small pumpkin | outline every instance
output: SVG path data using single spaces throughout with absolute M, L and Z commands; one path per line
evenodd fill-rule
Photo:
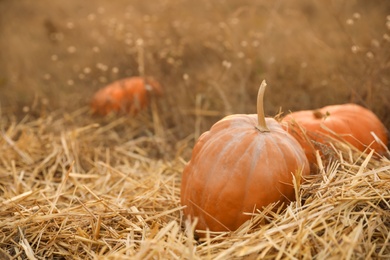
M 91 106 L 93 114 L 106 115 L 110 113 L 126 113 L 134 115 L 149 105 L 151 95 L 162 96 L 162 89 L 160 84 L 155 80 L 151 78 L 135 77 L 130 77 L 116 81 L 97 91 L 94 95 L 91 102 Z
M 361 151 L 373 149 L 379 154 L 384 154 L 386 151 L 386 147 L 388 140 L 387 130 L 378 117 L 370 110 L 356 104 L 350 103 L 346 104 L 326 106 L 316 110 L 306 110 L 293 112 L 285 116 L 282 120 L 287 131 L 294 136 L 303 147 L 308 158 L 311 163 L 315 163 L 315 158 L 314 154 L 316 149 L 316 143 L 325 144 L 329 142 L 333 139 L 337 139 L 345 141 L 349 143 Z
M 223 231 L 232 231 L 251 218 L 246 213 L 262 208 L 272 203 L 285 203 L 295 200 L 295 195 L 293 181 L 294 177 L 299 180 L 304 176 L 309 174 L 309 165 L 306 157 L 299 143 L 283 129 L 281 125 L 273 118 L 264 118 L 263 103 L 263 96 L 266 85 L 264 80 L 258 92 L 257 109 L 259 114 L 238 114 L 227 116 L 213 125 L 210 130 L 202 134 L 194 146 L 191 159 L 183 169 L 181 189 L 181 204 L 187 206 L 183 209 L 185 218 L 198 219 L 196 228 L 200 230 Z

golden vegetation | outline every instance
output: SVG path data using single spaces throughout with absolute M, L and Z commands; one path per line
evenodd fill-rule
M 224 115 L 235 113 L 256 113 L 256 94 L 259 83 L 265 78 L 275 94 L 266 100 L 267 115 L 275 115 L 280 111 L 316 108 L 335 103 L 356 102 L 373 110 L 389 129 L 390 125 L 390 73 L 390 14 L 388 1 L 242 1 L 220 0 L 214 1 L 164 0 L 152 2 L 130 0 L 81 2 L 41 0 L 37 2 L 2 0 L 0 4 L 1 55 L 0 72 L 0 259 L 175 259 L 290 258 L 311 259 L 388 258 L 390 233 L 389 194 L 390 162 L 387 158 L 375 159 L 372 154 L 363 155 L 343 144 L 323 152 L 327 159 L 320 162 L 318 173 L 298 188 L 297 200 L 284 211 L 272 213 L 269 208 L 254 213 L 253 220 L 228 236 L 197 242 L 192 236 L 192 226 L 182 221 L 179 190 L 184 162 L 189 159 L 194 140 Z M 92 94 L 107 83 L 123 77 L 143 74 L 154 76 L 164 87 L 165 96 L 135 118 L 114 115 L 102 118 L 92 116 L 88 108 Z

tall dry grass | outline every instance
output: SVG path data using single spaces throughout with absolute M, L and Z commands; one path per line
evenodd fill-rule
M 177 135 L 189 135 L 194 129 L 197 121 L 201 132 L 206 129 L 223 115 L 231 113 L 250 113 L 254 111 L 254 100 L 259 82 L 265 77 L 272 87 L 272 94 L 267 99 L 267 114 L 276 115 L 280 108 L 284 111 L 314 108 L 334 103 L 356 102 L 373 110 L 390 128 L 389 107 L 389 4 L 385 1 L 316 1 L 275 1 L 202 1 L 196 4 L 191 1 L 157 1 L 153 3 L 121 0 L 109 4 L 104 1 L 83 4 L 76 1 L 58 2 L 43 0 L 36 4 L 25 0 L 16 2 L 4 0 L 0 3 L 2 7 L 1 24 L 2 37 L 0 43 L 2 51 L 1 74 L 1 107 L 19 112 L 40 102 L 49 110 L 60 109 L 71 111 L 88 104 L 92 93 L 109 82 L 122 77 L 139 75 L 139 53 L 142 48 L 145 73 L 160 79 L 167 93 L 160 103 L 161 114 L 167 127 L 178 127 Z M 210 110 L 207 117 L 197 120 L 194 111 L 196 107 L 200 110 Z

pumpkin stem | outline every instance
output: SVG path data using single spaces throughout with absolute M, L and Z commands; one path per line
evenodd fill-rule
M 264 93 L 267 85 L 265 81 L 266 80 L 263 80 L 259 88 L 257 99 L 257 109 L 258 121 L 258 125 L 255 127 L 261 132 L 270 132 L 270 131 L 266 124 L 264 112 Z
M 316 119 L 320 119 L 324 117 L 324 116 L 320 110 L 318 109 L 313 111 L 313 115 Z

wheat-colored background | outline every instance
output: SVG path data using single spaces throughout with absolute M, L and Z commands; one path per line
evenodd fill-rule
M 268 84 L 265 103 L 267 116 L 272 116 L 292 110 L 309 109 L 337 103 L 354 102 L 372 109 L 390 130 L 390 1 L 386 0 L 240 0 L 148 0 L 83 1 L 73 0 L 0 0 L 0 259 L 291 259 L 390 259 L 390 217 L 389 213 L 390 169 L 389 152 L 382 158 L 360 152 L 345 144 L 338 142 L 321 150 L 322 156 L 318 155 L 318 167 L 301 185 L 296 182 L 296 199 L 283 211 L 271 210 L 271 206 L 254 212 L 252 219 L 225 236 L 196 241 L 193 234 L 195 226 L 183 218 L 180 194 L 183 168 L 190 158 L 193 146 L 199 135 L 224 116 L 233 113 L 256 113 L 256 91 L 264 78 Z M 165 95 L 135 117 L 125 115 L 93 116 L 88 106 L 94 92 L 110 82 L 123 77 L 139 75 L 143 66 L 147 75 L 155 77 L 164 87 Z
M 138 43 L 143 42 L 145 72 L 155 77 L 164 85 L 166 94 L 159 104 L 162 117 L 168 126 L 178 126 L 184 136 L 194 130 L 195 118 L 190 111 L 196 107 L 215 112 L 203 120 L 199 130 L 205 130 L 223 115 L 233 113 L 255 113 L 255 92 L 262 79 L 266 79 L 270 87 L 267 94 L 266 109 L 268 115 L 273 116 L 281 109 L 286 113 L 290 110 L 309 109 L 336 103 L 355 102 L 370 108 L 390 127 L 390 60 L 390 5 L 388 1 L 245 1 L 224 0 L 195 2 L 187 0 L 143 1 L 130 0 L 81 2 L 41 0 L 32 2 L 27 0 L 16 1 L 2 0 L 0 4 L 0 46 L 1 50 L 0 67 L 0 99 L 2 110 L 19 115 L 38 104 L 49 110 L 63 109 L 71 111 L 87 105 L 94 91 L 115 79 L 139 74 Z

